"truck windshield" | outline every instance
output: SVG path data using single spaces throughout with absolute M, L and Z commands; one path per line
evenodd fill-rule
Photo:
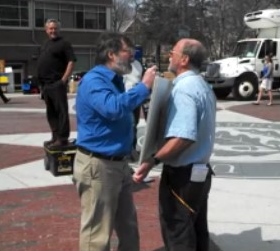
M 238 42 L 238 43 L 233 53 L 233 56 L 238 57 L 244 58 L 242 57 L 252 58 L 256 57 L 260 43 L 259 41 L 241 41 L 243 42 Z

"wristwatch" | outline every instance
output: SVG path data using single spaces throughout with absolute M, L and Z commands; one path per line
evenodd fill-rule
M 155 154 L 153 154 L 152 157 L 154 161 L 154 164 L 157 165 L 161 163 L 161 160 L 159 158 L 155 157 Z

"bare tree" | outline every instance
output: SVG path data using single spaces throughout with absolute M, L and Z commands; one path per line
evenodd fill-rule
M 145 0 L 141 6 L 139 4 L 139 11 L 143 18 L 142 32 L 145 36 L 145 42 L 151 42 L 156 45 L 166 43 L 172 43 L 178 39 L 181 35 L 188 36 L 198 39 L 204 43 L 209 52 L 209 56 L 214 59 L 221 58 L 231 54 L 235 45 L 238 40 L 252 35 L 252 30 L 247 28 L 244 22 L 244 15 L 249 12 L 263 9 L 280 7 L 280 0 L 190 0 L 177 0 L 173 1 L 165 0 Z M 182 34 L 179 33 L 183 30 Z
M 243 20 L 246 13 L 270 7 L 274 8 L 278 7 L 275 4 L 280 1 L 254 0 L 237 0 L 233 1 L 229 0 L 216 0 L 211 2 L 213 2 L 215 7 L 213 9 L 212 7 L 213 15 L 216 11 L 216 25 L 211 26 L 214 30 L 215 38 L 211 37 L 215 40 L 215 51 L 211 51 L 212 55 L 219 58 L 223 57 L 231 53 L 236 41 L 249 35 L 252 35 L 252 30 L 248 29 L 245 25 Z
M 130 21 L 132 17 L 131 14 L 131 7 L 126 0 L 113 0 L 112 17 L 112 27 L 113 31 L 120 31 L 123 26 L 129 21 Z

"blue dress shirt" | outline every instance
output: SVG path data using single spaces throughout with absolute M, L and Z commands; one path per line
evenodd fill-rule
M 76 99 L 77 129 L 77 145 L 85 148 L 90 151 L 109 156 L 124 156 L 131 153 L 133 140 L 133 110 L 141 104 L 149 96 L 150 92 L 148 88 L 141 82 L 126 92 L 124 90 L 123 78 L 110 69 L 103 65 L 98 65 L 92 69 L 84 76 L 79 84 Z

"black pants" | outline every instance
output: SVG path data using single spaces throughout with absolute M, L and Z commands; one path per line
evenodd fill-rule
M 8 99 L 4 94 L 3 90 L 2 89 L 0 85 L 0 96 L 3 102 L 5 103 L 9 100 Z
M 134 135 L 133 144 L 133 148 L 136 149 L 137 143 L 137 126 L 139 122 L 141 109 L 141 106 L 137 107 L 133 112 L 134 120 Z
M 52 138 L 55 140 L 68 140 L 70 133 L 70 126 L 68 110 L 67 87 L 68 86 L 60 81 L 57 81 L 56 83 L 44 85 L 43 94 L 46 106 L 46 111 L 47 119 L 51 129 L 52 133 Z
M 212 172 L 210 169 L 205 182 L 190 182 L 191 166 L 177 168 L 164 165 L 159 190 L 159 207 L 160 221 L 163 240 L 165 244 L 166 251 L 209 251 L 209 234 L 207 220 L 207 202 L 211 184 L 211 178 Z M 193 213 L 186 207 L 172 194 L 172 190 L 190 206 L 190 207 L 196 211 Z

